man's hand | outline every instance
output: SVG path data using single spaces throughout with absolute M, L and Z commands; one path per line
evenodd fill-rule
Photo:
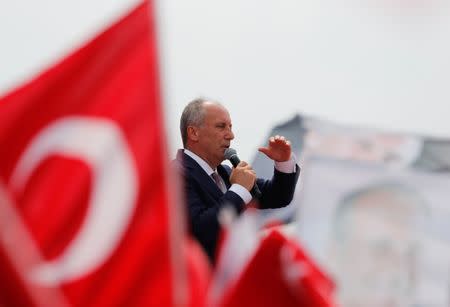
M 291 156 L 291 145 L 290 141 L 286 140 L 284 136 L 277 135 L 274 137 L 270 137 L 268 147 L 262 147 L 257 150 L 263 153 L 268 157 L 273 160 L 280 162 L 288 161 Z
M 252 169 L 250 165 L 243 161 L 241 161 L 232 171 L 230 177 L 230 183 L 232 184 L 236 183 L 242 186 L 249 191 L 252 189 L 255 183 L 256 179 L 256 174 L 254 170 Z

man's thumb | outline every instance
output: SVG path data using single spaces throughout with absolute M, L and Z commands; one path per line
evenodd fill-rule
M 268 148 L 264 147 L 260 147 L 259 149 L 258 147 L 258 151 L 259 151 L 266 155 L 267 156 L 269 156 L 269 152 Z

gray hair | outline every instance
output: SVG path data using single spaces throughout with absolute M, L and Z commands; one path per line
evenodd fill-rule
M 186 148 L 187 138 L 187 130 L 188 126 L 194 125 L 195 126 L 199 126 L 203 124 L 205 115 L 205 111 L 203 106 L 205 102 L 210 101 L 210 100 L 203 98 L 197 98 L 187 104 L 182 113 L 180 120 L 180 130 L 184 149 Z

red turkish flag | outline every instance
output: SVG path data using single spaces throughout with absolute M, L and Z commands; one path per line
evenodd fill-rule
M 330 278 L 324 274 L 310 257 L 303 250 L 298 243 L 287 238 L 275 229 L 269 233 L 262 241 L 252 258 L 233 285 L 226 291 L 219 305 L 223 307 L 256 306 L 269 306 L 316 307 L 331 307 L 336 306 L 333 296 L 334 284 Z
M 202 256 L 192 256 L 192 250 L 184 240 L 184 228 L 180 224 L 179 208 L 171 208 L 167 184 L 168 179 L 158 75 L 156 44 L 152 4 L 144 2 L 122 19 L 83 47 L 27 84 L 0 100 L 0 306 L 32 305 L 45 306 L 164 306 L 194 304 L 185 278 L 192 278 L 198 281 L 194 290 L 195 299 L 201 299 L 209 269 L 204 265 Z

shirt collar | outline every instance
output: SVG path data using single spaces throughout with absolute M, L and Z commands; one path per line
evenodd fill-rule
M 205 172 L 210 176 L 216 171 L 210 167 L 209 164 L 200 157 L 194 153 L 187 149 L 184 149 L 184 153 L 186 154 L 196 161 Z

